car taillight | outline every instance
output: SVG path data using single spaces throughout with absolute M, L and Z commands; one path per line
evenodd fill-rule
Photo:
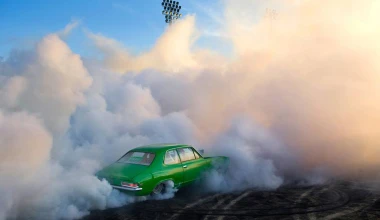
M 125 187 L 138 187 L 138 184 L 137 183 L 133 183 L 123 182 L 120 184 Z

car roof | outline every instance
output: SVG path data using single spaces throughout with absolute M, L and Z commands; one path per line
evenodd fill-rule
M 184 144 L 150 144 L 152 145 L 148 145 L 142 146 L 132 149 L 132 151 L 137 151 L 150 152 L 154 153 L 162 151 L 184 147 L 191 147 L 190 145 Z

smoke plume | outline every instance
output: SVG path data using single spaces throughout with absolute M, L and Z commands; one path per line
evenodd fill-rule
M 197 40 L 202 37 L 197 28 L 195 16 L 190 15 L 167 28 L 152 49 L 136 56 L 131 54 L 121 42 L 89 31 L 85 33 L 103 58 L 99 60 L 76 55 L 63 39 L 76 24 L 68 25 L 64 32 L 50 34 L 41 39 L 32 50 L 13 50 L 6 59 L 0 61 L 0 195 L 0 219 L 78 219 L 95 209 L 120 206 L 136 200 L 116 191 L 105 181 L 98 180 L 93 174 L 132 148 L 146 144 L 168 142 L 186 143 L 206 150 L 206 154 L 230 156 L 230 169 L 224 178 L 213 172 L 207 182 L 212 190 L 234 190 L 253 187 L 274 189 L 288 183 L 315 184 L 332 177 L 352 178 L 378 175 L 380 147 L 380 65 L 379 61 L 380 40 L 380 2 L 369 0 L 358 1 L 274 0 L 267 1 L 227 0 L 224 4 L 224 21 L 220 27 L 234 50 L 230 56 L 198 46 Z M 276 14 L 268 14 L 267 8 L 275 9 Z

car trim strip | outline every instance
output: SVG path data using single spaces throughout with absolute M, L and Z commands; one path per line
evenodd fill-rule
M 142 190 L 142 188 L 136 187 L 119 186 L 111 185 L 113 188 L 125 190 L 134 191 L 138 191 Z

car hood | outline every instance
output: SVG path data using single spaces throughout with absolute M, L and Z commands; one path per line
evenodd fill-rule
M 116 162 L 106 167 L 102 170 L 97 173 L 98 178 L 99 177 L 103 177 L 107 179 L 111 178 L 114 179 L 118 179 L 127 181 L 130 180 L 130 181 L 136 176 L 148 170 L 148 166 L 140 165 L 136 164 L 120 163 Z

